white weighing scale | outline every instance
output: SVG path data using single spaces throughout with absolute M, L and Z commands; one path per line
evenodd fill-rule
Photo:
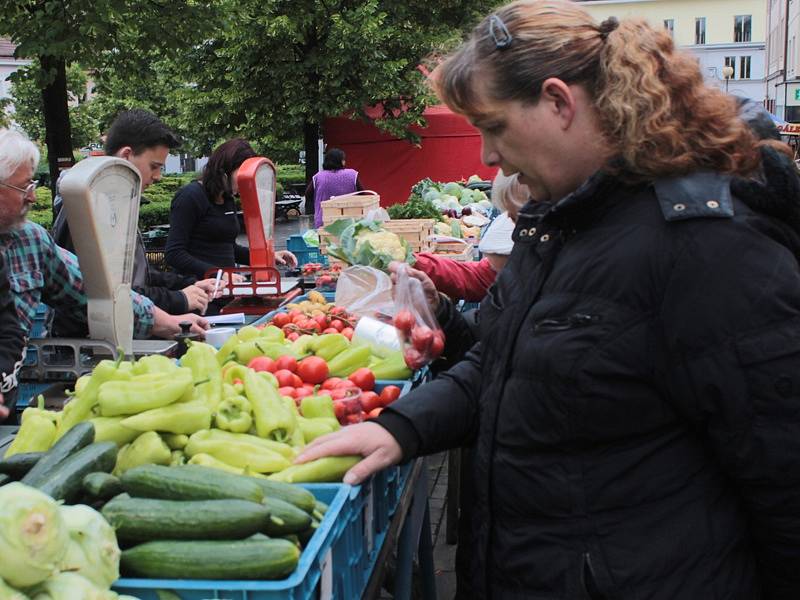
M 169 352 L 177 342 L 163 340 L 133 340 L 134 321 L 131 294 L 131 286 L 141 190 L 141 178 L 136 168 L 121 158 L 103 156 L 86 158 L 67 171 L 61 180 L 59 188 L 63 199 L 63 205 L 83 277 L 84 289 L 87 296 L 88 327 L 91 340 L 106 342 L 114 348 L 121 348 L 127 356 Z

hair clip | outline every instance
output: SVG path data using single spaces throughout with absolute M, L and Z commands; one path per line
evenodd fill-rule
M 494 14 L 489 17 L 489 33 L 495 44 L 497 50 L 502 50 L 506 49 L 511 45 L 513 38 L 507 27 L 500 17 Z

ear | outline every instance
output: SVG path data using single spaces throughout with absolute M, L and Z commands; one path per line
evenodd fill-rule
M 126 160 L 130 160 L 133 155 L 133 151 L 132 147 L 128 146 L 122 146 L 115 154 L 115 156 Z
M 573 122 L 575 118 L 577 110 L 577 103 L 576 98 L 569 85 L 562 80 L 557 78 L 548 78 L 543 83 L 541 88 L 540 101 L 546 102 L 550 107 L 552 113 L 557 119 L 562 130 L 568 129 Z

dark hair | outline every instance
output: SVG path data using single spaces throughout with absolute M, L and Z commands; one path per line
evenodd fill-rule
M 345 154 L 341 149 L 336 148 L 332 148 L 325 152 L 322 166 L 323 170 L 336 170 L 344 168 Z
M 119 113 L 112 123 L 107 134 L 105 145 L 105 151 L 107 155 L 113 155 L 123 147 L 130 146 L 135 154 L 139 154 L 148 149 L 158 146 L 165 146 L 170 149 L 180 146 L 180 140 L 162 121 L 151 112 L 141 109 L 134 109 Z
M 248 142 L 240 138 L 235 138 L 223 143 L 213 151 L 203 171 L 201 182 L 209 199 L 214 200 L 221 195 L 230 194 L 231 187 L 229 179 L 234 171 L 239 168 L 244 161 L 257 155 Z

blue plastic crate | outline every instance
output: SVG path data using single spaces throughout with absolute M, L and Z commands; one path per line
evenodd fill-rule
M 163 580 L 122 578 L 112 588 L 119 593 L 129 594 L 145 600 L 158 600 L 157 591 L 164 590 L 174 593 L 182 600 L 204 600 L 212 598 L 230 600 L 299 600 L 324 597 L 340 600 L 360 598 L 367 581 L 364 569 L 369 567 L 370 558 L 363 546 L 364 498 L 360 486 L 353 487 L 341 484 L 310 484 L 305 486 L 320 500 L 329 504 L 329 508 L 317 531 L 307 545 L 293 574 L 284 580 L 266 581 Z
M 20 412 L 29 406 L 33 402 L 35 405 L 35 398 L 53 384 L 55 382 L 23 382 L 19 382 L 17 400 L 15 407 L 17 412 Z
M 319 246 L 311 246 L 307 244 L 301 235 L 297 234 L 290 236 L 287 240 L 287 250 L 291 251 L 297 258 L 299 266 L 309 263 L 319 263 L 325 265 L 329 264 L 327 258 L 320 250 Z

